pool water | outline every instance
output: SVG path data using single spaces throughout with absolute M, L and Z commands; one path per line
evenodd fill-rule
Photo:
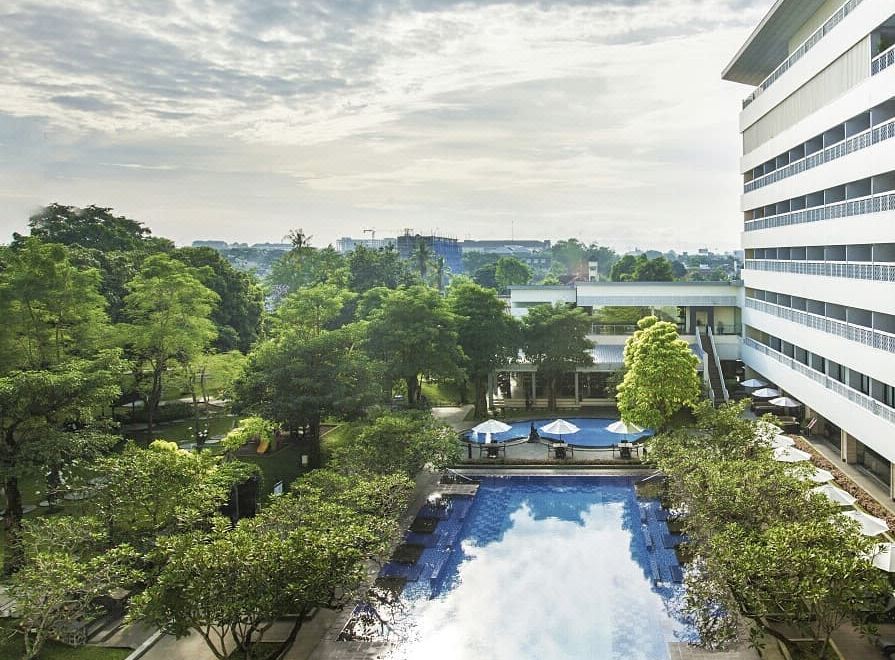
M 663 660 L 669 658 L 667 642 L 694 640 L 693 630 L 675 612 L 682 594 L 681 573 L 674 551 L 666 547 L 669 536 L 657 502 L 636 499 L 632 477 L 484 477 L 475 498 L 454 498 L 454 511 L 437 525 L 434 546 L 426 548 L 417 563 L 419 570 L 404 587 L 400 614 L 391 616 L 391 640 L 403 639 L 390 659 L 512 660 L 537 659 Z
M 627 435 L 614 433 L 607 430 L 607 426 L 619 420 L 608 418 L 562 418 L 578 427 L 580 431 L 576 433 L 563 435 L 561 439 L 573 445 L 588 447 L 609 447 L 619 442 L 630 441 L 642 436 L 652 434 L 652 431 L 646 430 L 638 434 Z M 544 433 L 539 429 L 552 422 L 557 418 L 538 419 L 519 421 L 511 424 L 511 430 L 501 433 L 491 434 L 492 441 L 499 442 L 529 437 L 532 422 L 541 437 L 556 440 L 560 439 L 560 435 Z M 486 434 L 473 434 L 469 432 L 463 437 L 472 442 L 484 443 Z

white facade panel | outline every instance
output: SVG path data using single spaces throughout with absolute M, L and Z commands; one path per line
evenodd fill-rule
M 750 270 L 743 270 L 745 286 L 811 299 L 817 299 L 841 305 L 891 314 L 895 314 L 895 284 L 842 278 L 769 272 Z
M 827 388 L 822 384 L 802 374 L 749 346 L 743 346 L 743 359 L 746 365 L 780 387 L 788 394 L 801 401 L 824 417 L 853 435 L 862 443 L 890 460 L 895 462 L 895 424 L 850 400 L 844 396 Z
M 895 354 L 830 334 L 746 307 L 743 311 L 743 323 L 768 333 L 781 339 L 862 373 L 887 384 L 895 384 Z
M 840 245 L 862 243 L 884 243 L 895 242 L 895 210 L 847 217 L 746 232 L 742 232 L 742 247 L 746 249 L 764 247 L 778 247 L 816 245 Z

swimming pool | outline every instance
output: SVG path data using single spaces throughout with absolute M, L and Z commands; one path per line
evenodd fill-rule
M 657 501 L 639 501 L 635 496 L 634 477 L 484 477 L 475 498 L 454 498 L 450 514 L 438 523 L 404 587 L 397 615 L 390 616 L 390 640 L 401 639 L 389 660 L 472 660 L 485 657 L 496 660 L 552 659 L 661 660 L 669 658 L 668 642 L 693 640 L 693 631 L 675 612 L 683 589 L 680 570 L 659 505 Z M 419 542 L 426 534 L 410 534 L 408 539 Z
M 609 447 L 619 442 L 633 440 L 644 435 L 651 435 L 652 431 L 646 430 L 639 434 L 627 435 L 613 433 L 607 430 L 607 426 L 619 420 L 608 418 L 581 418 L 575 417 L 564 419 L 579 427 L 580 431 L 574 434 L 561 436 L 563 440 L 574 446 L 591 447 Z M 502 433 L 492 434 L 492 441 L 501 442 L 528 437 L 533 423 L 541 437 L 557 440 L 559 436 L 555 434 L 548 434 L 540 431 L 541 427 L 557 419 L 557 417 L 518 421 L 511 424 L 511 430 Z M 470 431 L 463 435 L 468 442 L 483 443 L 485 439 L 485 434 L 473 435 Z

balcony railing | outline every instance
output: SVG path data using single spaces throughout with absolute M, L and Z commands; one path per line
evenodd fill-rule
M 590 335 L 629 335 L 634 333 L 637 329 L 637 325 L 617 324 L 592 324 Z M 729 325 L 717 321 L 712 329 L 715 336 L 731 335 L 741 335 L 741 326 L 738 324 Z M 676 325 L 678 333 L 681 335 L 687 334 L 685 324 L 677 323 Z
M 745 345 L 770 357 L 800 374 L 807 377 L 828 389 L 891 423 L 895 425 L 895 409 L 889 407 L 870 396 L 852 388 L 802 363 L 751 338 L 746 337 L 743 341 Z
M 888 49 L 871 60 L 871 75 L 875 75 L 895 64 L 895 46 L 893 46 Z
M 864 131 L 787 165 L 779 169 L 748 182 L 744 186 L 744 192 L 748 193 L 776 182 L 816 167 L 823 164 L 889 139 L 895 137 L 895 119 L 884 124 Z
M 749 105 L 783 75 L 794 63 L 800 59 L 862 2 L 862 0 L 850 0 L 840 7 L 824 24 L 813 33 L 784 60 L 743 102 L 743 109 Z
M 807 275 L 811 275 L 886 282 L 895 282 L 895 264 L 878 264 L 860 263 L 801 261 L 746 259 L 743 269 L 770 272 L 778 272 Z
M 745 221 L 745 232 L 754 231 L 852 216 L 895 210 L 895 192 L 887 192 L 868 196 L 791 212 Z
M 849 323 L 812 313 L 754 299 L 746 298 L 746 307 L 784 319 L 811 328 L 885 351 L 895 353 L 895 334 L 885 332 Z

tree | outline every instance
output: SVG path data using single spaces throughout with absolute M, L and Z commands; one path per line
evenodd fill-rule
M 610 277 L 611 281 L 615 282 L 632 280 L 637 266 L 637 258 L 629 254 L 621 257 L 612 267 Z
M 475 270 L 473 274 L 473 280 L 480 286 L 497 290 L 499 287 L 496 276 L 497 265 L 496 261 L 484 265 Z
M 495 273 L 495 280 L 499 287 L 504 290 L 513 285 L 523 285 L 528 284 L 531 280 L 533 272 L 525 263 L 514 257 L 501 257 L 497 262 Z
M 160 551 L 162 569 L 156 582 L 134 599 L 130 617 L 144 619 L 178 638 L 193 632 L 202 637 L 215 657 L 223 660 L 235 653 L 244 658 L 280 658 L 290 648 L 304 622 L 315 608 L 337 609 L 353 601 L 358 587 L 366 576 L 367 562 L 383 554 L 396 533 L 399 512 L 408 504 L 413 482 L 395 475 L 370 479 L 349 479 L 324 471 L 316 471 L 294 484 L 289 494 L 276 498 L 257 518 L 240 520 L 233 529 L 222 522 L 209 533 L 173 536 Z M 284 641 L 266 653 L 258 647 L 274 622 L 285 615 L 295 619 Z
M 141 578 L 141 572 L 137 567 L 139 554 L 129 546 L 108 547 L 102 541 L 103 521 L 91 516 L 57 516 L 49 518 L 40 518 L 27 524 L 24 536 L 24 567 L 14 575 L 10 585 L 10 594 L 15 600 L 19 627 L 23 634 L 26 660 L 38 657 L 47 639 L 101 612 L 98 602 L 101 597 L 109 595 L 114 589 L 131 586 Z
M 426 282 L 429 267 L 431 264 L 435 254 L 430 245 L 424 239 L 419 238 L 416 242 L 409 258 L 414 262 L 420 278 L 423 282 Z
M 92 205 L 82 209 L 80 208 L 53 203 L 29 218 L 30 235 L 46 243 L 53 243 L 92 249 L 105 253 L 141 249 L 141 244 L 150 237 L 152 232 L 141 223 L 123 216 L 114 216 L 111 208 L 105 208 Z M 24 239 L 20 235 L 14 235 L 16 243 Z
M 353 291 L 360 294 L 377 287 L 382 287 L 393 289 L 403 285 L 410 285 L 414 282 L 412 274 L 408 271 L 406 263 L 394 248 L 390 247 L 384 249 L 374 250 L 358 246 L 347 257 L 349 272 L 348 286 Z
M 686 278 L 687 274 L 687 270 L 685 265 L 681 262 L 675 259 L 671 264 L 672 270 L 672 274 L 675 280 L 682 280 Z
M 312 468 L 320 463 L 320 425 L 324 416 L 355 417 L 363 413 L 366 407 L 381 397 L 377 367 L 358 347 L 362 340 L 362 328 L 350 326 L 336 330 L 322 332 L 318 335 L 304 337 L 296 333 L 287 333 L 277 339 L 263 342 L 250 355 L 245 372 L 234 384 L 236 409 L 254 414 L 276 422 L 291 432 L 307 428 L 310 442 L 309 459 Z
M 587 247 L 577 239 L 571 237 L 570 239 L 559 241 L 554 244 L 551 249 L 554 263 L 562 266 L 565 275 L 575 278 L 582 278 L 586 279 L 586 259 Z
M 619 258 L 618 254 L 612 249 L 608 247 L 599 245 L 595 243 L 591 243 L 587 249 L 586 258 L 587 262 L 595 261 L 598 265 L 598 273 L 602 279 L 606 279 L 611 272 L 612 267 Z
M 698 361 L 686 341 L 679 338 L 675 324 L 650 316 L 638 321 L 638 330 L 626 342 L 624 352 L 624 363 L 627 370 L 623 382 L 619 385 L 617 397 L 619 411 L 624 421 L 655 429 L 662 429 L 683 406 L 694 404 L 700 395 L 701 385 L 696 368 Z
M 293 292 L 303 287 L 325 282 L 344 287 L 348 284 L 349 274 L 344 257 L 330 247 L 318 249 L 309 246 L 306 241 L 300 244 L 295 243 L 293 249 L 285 253 L 272 264 L 270 273 L 267 278 L 267 283 L 270 287 L 282 289 L 286 293 Z
M 459 445 L 455 431 L 448 426 L 436 420 L 428 413 L 419 411 L 405 411 L 398 413 L 385 413 L 374 419 L 352 428 L 335 450 L 331 458 L 331 464 L 340 471 L 350 474 L 384 474 L 399 473 L 413 479 L 423 468 L 437 471 L 459 460 Z
M 137 276 L 128 285 L 130 292 L 125 299 L 125 313 L 130 322 L 122 325 L 122 341 L 132 359 L 136 385 L 147 411 L 149 435 L 152 436 L 154 415 L 162 396 L 163 380 L 172 362 L 186 364 L 203 353 L 217 334 L 210 316 L 219 299 L 218 295 L 203 285 L 194 269 L 164 254 L 156 254 L 147 258 Z
M 263 294 L 250 274 L 238 271 L 216 250 L 208 247 L 186 247 L 175 250 L 171 256 L 195 269 L 197 275 L 203 284 L 219 296 L 221 302 L 213 308 L 211 318 L 217 329 L 217 337 L 214 344 L 215 348 L 223 352 L 236 349 L 246 353 L 258 338 L 263 308 Z
M 276 311 L 272 323 L 275 335 L 294 331 L 303 337 L 316 338 L 324 331 L 335 328 L 342 315 L 343 309 L 358 297 L 348 290 L 329 283 L 321 283 L 299 289 L 286 296 Z
M 107 450 L 115 441 L 96 424 L 103 409 L 120 394 L 119 379 L 124 369 L 118 350 L 108 348 L 109 329 L 104 311 L 105 302 L 98 290 L 98 272 L 77 270 L 72 264 L 65 247 L 25 238 L 19 247 L 5 254 L 6 267 L 0 274 L 0 313 L 5 321 L 0 327 L 0 471 L 6 496 L 4 519 L 8 548 L 3 569 L 8 573 L 20 568 L 22 557 L 19 541 L 23 508 L 19 483 L 21 477 L 50 474 L 57 483 L 62 467 L 82 458 Z
M 459 344 L 467 358 L 466 371 L 475 388 L 475 415 L 478 419 L 487 413 L 486 395 L 489 376 L 498 367 L 517 359 L 520 342 L 520 326 L 506 311 L 505 306 L 493 291 L 468 280 L 460 283 L 455 282 L 451 285 L 448 296 L 448 306 L 456 318 Z
M 586 336 L 590 330 L 591 320 L 583 309 L 570 307 L 558 302 L 555 306 L 541 305 L 529 309 L 523 320 L 522 346 L 526 359 L 537 365 L 539 375 L 546 381 L 548 396 L 548 408 L 556 409 L 556 395 L 559 378 L 580 366 L 592 364 L 593 359 L 589 352 L 593 346 Z
M 386 381 L 392 383 L 402 379 L 406 385 L 408 405 L 413 406 L 419 403 L 421 390 L 420 375 L 431 374 L 447 377 L 458 377 L 461 372 L 460 366 L 464 358 L 458 344 L 455 318 L 440 295 L 426 286 L 419 285 L 391 291 L 384 300 L 382 306 L 371 313 L 369 322 L 367 348 L 370 354 L 384 365 Z
M 649 282 L 670 281 L 674 280 L 671 263 L 664 257 L 660 256 L 650 260 L 644 255 L 639 255 L 633 278 L 634 281 L 645 281 Z

